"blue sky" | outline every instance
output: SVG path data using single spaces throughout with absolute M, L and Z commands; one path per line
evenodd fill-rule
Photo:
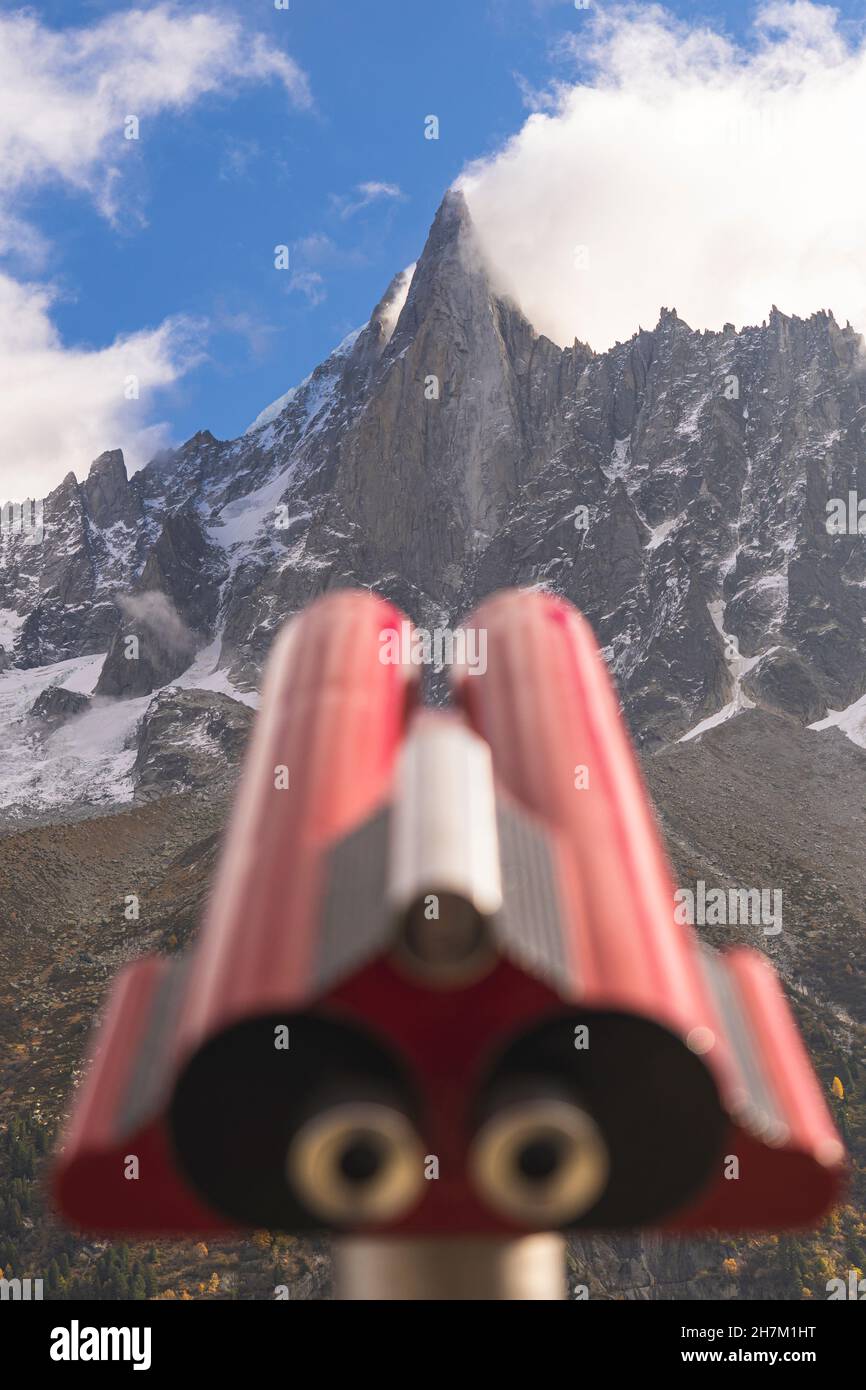
M 17 191 L 14 210 L 48 247 L 36 272 L 23 267 L 14 247 L 1 264 L 13 275 L 53 286 L 51 318 L 67 348 L 98 349 L 179 315 L 200 325 L 205 357 L 163 392 L 157 412 L 176 443 L 205 426 L 222 438 L 239 434 L 262 407 L 304 376 L 351 329 L 364 321 L 392 274 L 416 258 L 443 192 L 469 159 L 492 153 L 527 120 L 525 87 L 542 88 L 554 78 L 575 80 L 588 17 L 565 0 L 439 0 L 434 6 L 406 0 L 290 0 L 289 11 L 276 11 L 272 0 L 246 0 L 234 8 L 187 0 L 178 11 L 239 15 L 245 28 L 292 56 L 308 79 L 312 102 L 306 107 L 291 100 L 280 81 L 227 82 L 186 109 L 143 116 L 139 140 L 123 147 L 111 216 L 91 188 L 75 188 L 68 179 L 45 177 Z M 105 0 L 46 0 L 32 9 L 45 27 L 74 30 L 129 13 L 130 6 Z M 745 37 L 753 6 L 729 2 L 700 8 L 717 29 Z M 280 242 L 290 246 L 294 271 L 275 271 L 272 248 Z M 439 141 L 424 140 L 424 117 L 439 117 Z M 699 7 L 673 2 L 665 8 L 694 22 Z M 862 19 L 864 3 L 838 5 L 845 18 Z M 0 0 L 0 21 L 20 7 Z M 570 33 L 579 43 L 565 53 L 562 40 Z M 365 195 L 357 191 L 365 185 L 388 185 Z

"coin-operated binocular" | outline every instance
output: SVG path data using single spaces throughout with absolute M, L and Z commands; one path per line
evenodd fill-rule
M 673 888 L 657 829 L 609 678 L 588 625 L 569 604 L 542 593 L 505 592 L 484 603 L 453 638 L 452 705 L 447 712 L 423 708 L 408 619 L 390 604 L 365 592 L 345 591 L 322 598 L 289 623 L 274 648 L 239 792 L 201 931 L 186 959 L 142 959 L 118 979 L 56 1171 L 56 1196 L 67 1219 L 101 1231 L 187 1233 L 260 1227 L 399 1241 L 507 1242 L 527 1233 L 645 1227 L 666 1231 L 779 1229 L 816 1223 L 840 1190 L 846 1159 L 775 973 L 756 950 L 710 951 L 675 917 Z

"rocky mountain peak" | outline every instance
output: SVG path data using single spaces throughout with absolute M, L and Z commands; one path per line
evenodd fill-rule
M 89 471 L 88 477 L 95 479 L 102 477 L 113 477 L 119 479 L 127 480 L 127 473 L 122 449 L 116 449 L 103 452 L 97 459 L 92 462 Z
M 469 316 L 482 318 L 493 296 L 482 253 L 464 194 L 458 190 L 449 190 L 440 205 L 417 264 L 401 319 L 394 336 L 394 349 L 401 349 L 406 341 L 413 340 L 426 323 L 451 319 L 465 322 Z
M 130 526 L 135 526 L 141 514 L 141 507 L 135 494 L 130 488 L 122 449 L 117 449 L 104 453 L 93 462 L 83 488 L 85 507 L 88 515 L 94 525 L 103 530 L 108 529 L 120 522 Z
M 359 583 L 375 587 L 428 625 L 455 622 L 476 599 L 504 583 L 546 584 L 584 609 L 603 643 L 637 736 L 653 747 L 756 704 L 801 724 L 853 706 L 866 690 L 866 568 L 855 540 L 826 533 L 826 501 L 866 487 L 865 394 L 861 338 L 823 309 L 804 320 L 773 307 L 764 326 L 695 332 L 672 308 L 662 307 L 657 325 L 600 354 L 579 343 L 564 350 L 535 331 L 518 307 L 499 294 L 484 262 L 465 196 L 453 189 L 443 199 L 417 263 L 394 276 L 363 329 L 350 335 L 300 385 L 284 393 L 237 441 L 219 441 L 205 429 L 128 479 L 120 450 L 99 456 L 81 488 L 70 475 L 49 499 L 47 543 L 0 569 L 0 608 L 13 613 L 3 661 L 31 667 L 108 650 L 99 693 L 127 697 L 156 690 L 206 645 L 222 685 L 249 692 L 280 622 L 325 587 Z M 159 612 L 122 603 L 157 594 L 184 627 L 185 638 L 161 645 Z M 137 634 L 150 659 L 133 678 L 120 637 Z

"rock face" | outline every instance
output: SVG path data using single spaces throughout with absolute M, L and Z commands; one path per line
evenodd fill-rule
M 135 529 L 142 519 L 143 509 L 137 494 L 129 488 L 122 450 L 113 450 L 103 454 L 94 462 L 83 488 L 85 510 L 94 527 L 104 532 L 110 531 L 119 524 Z
M 129 586 L 143 562 L 149 528 L 128 482 L 120 450 L 97 459 L 85 484 L 80 486 L 72 473 L 44 501 L 44 539 L 40 542 L 29 536 L 7 534 L 0 539 L 0 607 L 21 618 L 13 651 L 16 665 L 36 666 L 106 650 L 119 618 L 112 594 Z
M 151 702 L 139 727 L 137 739 L 138 749 L 133 771 L 137 799 L 146 799 L 174 792 L 219 785 L 233 770 L 243 749 L 253 718 L 253 710 L 227 696 L 208 691 L 167 689 L 163 691 Z
M 97 694 L 132 696 L 148 693 L 172 680 L 188 667 L 203 633 L 209 636 L 217 611 L 220 587 L 228 572 L 222 552 L 208 540 L 199 513 L 189 501 L 167 515 L 129 594 L 118 595 L 118 607 L 127 620 L 115 633 L 97 685 Z M 129 638 L 134 638 L 135 646 L 130 650 Z
M 827 533 L 827 502 L 866 487 L 866 379 L 861 339 L 823 310 L 804 322 L 773 309 L 765 324 L 740 331 L 696 332 L 665 308 L 656 327 L 600 355 L 579 344 L 563 350 L 535 332 L 516 307 L 493 294 L 462 194 L 446 195 L 409 285 L 398 276 L 365 326 L 237 440 L 223 443 L 205 431 L 127 480 L 120 451 L 103 454 L 81 486 L 71 476 L 46 500 L 44 544 L 6 536 L 0 605 L 21 619 L 11 658 L 26 667 L 109 649 L 98 693 L 133 697 L 176 678 L 195 644 L 221 637 L 220 664 L 240 688 L 253 688 L 277 625 L 318 591 L 344 584 L 372 584 L 426 625 L 450 624 L 483 595 L 507 583 L 545 584 L 575 601 L 592 621 L 616 675 L 636 737 L 651 748 L 670 741 L 729 703 L 739 691 L 738 661 L 746 699 L 806 723 L 852 703 L 866 691 L 866 552 L 858 536 Z M 191 636 L 173 655 L 160 648 L 157 634 L 118 609 L 117 598 L 163 594 Z M 124 658 L 123 637 L 141 641 L 141 670 Z
M 158 591 L 144 591 L 132 601 L 121 599 L 120 605 L 130 619 L 114 635 L 96 686 L 95 694 L 131 698 L 150 693 L 174 679 L 190 665 L 196 651 L 196 640 L 163 593 Z
M 32 706 L 31 712 L 33 716 L 49 723 L 59 723 L 82 712 L 89 707 L 90 701 L 87 695 L 65 689 L 61 686 L 53 685 L 42 691 Z

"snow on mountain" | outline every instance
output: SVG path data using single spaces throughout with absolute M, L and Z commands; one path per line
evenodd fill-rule
M 101 701 L 58 728 L 44 728 L 30 713 L 38 696 L 53 685 L 88 696 L 94 690 L 105 653 L 23 670 L 6 670 L 0 679 L 0 723 L 6 732 L 0 781 L 0 813 L 7 822 L 15 819 L 15 812 L 26 819 L 77 803 L 104 806 L 128 801 L 134 794 L 130 774 L 136 751 L 128 742 L 149 701 L 149 697 L 130 701 Z
M 197 653 L 194 661 L 169 688 L 135 699 L 92 698 L 89 708 L 56 726 L 37 719 L 32 712 L 39 695 L 53 688 L 93 697 L 105 653 L 96 654 L 36 668 L 7 670 L 0 679 L 0 725 L 6 732 L 0 788 L 0 824 L 35 819 L 74 806 L 94 809 L 131 802 L 137 790 L 133 773 L 138 747 L 137 728 L 159 696 L 172 689 L 214 693 L 254 709 L 258 705 L 258 695 L 236 689 L 219 663 L 221 639 L 217 638 Z M 187 731 L 191 740 L 201 739 L 201 731 L 191 725 Z
M 225 668 L 220 667 L 222 638 L 218 637 L 197 653 L 194 662 L 173 683 L 173 687 L 180 689 L 191 689 L 216 692 L 246 705 L 256 710 L 260 702 L 258 693 L 240 690 L 232 683 Z
M 268 405 L 244 431 L 245 435 L 251 435 L 277 419 L 283 412 L 310 384 L 313 379 L 312 372 L 297 386 L 293 387 Z M 343 358 L 349 353 L 366 325 L 347 334 L 326 360 L 329 362 Z M 323 398 L 321 394 L 314 396 L 306 403 L 306 418 L 308 423 L 313 420 L 323 404 Z M 405 289 L 408 294 L 408 281 Z
M 830 710 L 825 718 L 808 725 L 810 729 L 820 731 L 837 727 L 851 741 L 861 747 L 866 748 L 866 694 L 843 710 Z
M 11 609 L 0 609 L 0 647 L 8 651 L 13 647 L 19 631 L 24 621 L 24 616 Z
M 309 376 L 301 382 L 299 386 L 293 387 L 272 402 L 259 413 L 255 419 L 247 428 L 244 433 L 248 435 L 253 433 L 259 429 L 275 420 L 296 397 L 298 393 L 310 380 Z
M 243 557 L 245 547 L 258 538 L 268 523 L 274 521 L 275 509 L 286 489 L 291 466 L 250 493 L 226 503 L 216 514 L 209 527 L 209 536 L 226 551 L 235 568 Z

